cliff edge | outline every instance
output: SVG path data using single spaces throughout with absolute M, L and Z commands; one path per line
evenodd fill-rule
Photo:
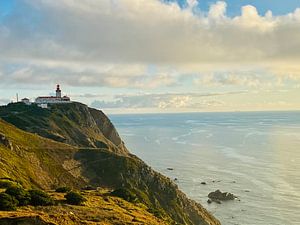
M 80 103 L 74 103 L 63 105 L 53 105 L 48 109 L 43 109 L 34 105 L 28 106 L 21 103 L 0 107 L 0 156 L 0 177 L 16 180 L 26 187 L 34 187 L 49 190 L 64 185 L 79 189 L 89 186 L 96 188 L 105 188 L 109 190 L 115 190 L 119 189 L 128 190 L 136 196 L 138 202 L 146 207 L 147 211 L 168 224 L 174 224 L 217 225 L 221 223 L 199 204 L 187 198 L 170 179 L 156 172 L 137 157 L 129 153 L 114 126 L 103 112 L 88 107 Z

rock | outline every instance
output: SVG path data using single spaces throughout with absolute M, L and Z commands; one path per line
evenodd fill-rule
M 216 201 L 216 200 L 219 201 L 224 201 L 233 200 L 237 198 L 236 196 L 231 193 L 227 192 L 222 193 L 220 190 L 216 190 L 216 191 L 209 193 L 208 196 L 211 200 Z
M 204 182 L 201 182 L 202 185 L 206 185 L 208 183 Z
M 215 200 L 209 199 L 208 198 L 207 203 L 210 204 L 213 202 L 218 203 L 216 204 L 221 204 L 221 201 L 214 199 Z
M 174 181 L 178 181 L 178 179 L 176 178 L 174 178 Z
M 12 144 L 7 138 L 4 134 L 0 133 L 0 144 L 1 144 L 8 148 L 12 150 L 14 149 Z
M 0 133 L 0 143 L 4 145 L 5 146 L 9 145 L 9 141 L 8 140 L 4 134 Z

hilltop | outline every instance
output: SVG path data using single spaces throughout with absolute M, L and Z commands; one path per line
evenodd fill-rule
M 16 180 L 25 187 L 33 187 L 51 190 L 63 185 L 79 190 L 87 186 L 95 188 L 104 188 L 110 190 L 120 189 L 128 190 L 137 198 L 137 202 L 145 206 L 146 211 L 159 218 L 169 224 L 221 224 L 199 204 L 187 198 L 170 179 L 154 171 L 140 159 L 129 153 L 109 119 L 100 111 L 79 103 L 73 103 L 66 105 L 51 105 L 51 109 L 43 109 L 34 105 L 28 106 L 21 103 L 0 107 L 0 133 L 0 177 Z
M 23 130 L 57 141 L 80 147 L 101 148 L 122 154 L 127 154 L 128 152 L 112 123 L 102 111 L 90 108 L 85 105 L 80 103 L 60 104 L 52 104 L 49 109 L 40 108 L 36 104 L 28 105 L 21 103 L 15 103 L 0 107 L 0 118 L 10 123 Z

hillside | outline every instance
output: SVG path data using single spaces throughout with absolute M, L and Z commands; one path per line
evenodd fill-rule
M 0 224 L 3 225 L 28 224 L 33 225 L 78 225 L 83 224 L 90 225 L 101 224 L 105 225 L 120 224 L 134 224 L 157 225 L 167 225 L 167 223 L 148 212 L 143 205 L 134 204 L 117 197 L 109 196 L 106 190 L 100 191 L 86 191 L 82 192 L 83 195 L 87 200 L 84 206 L 76 206 L 63 203 L 64 195 L 63 193 L 48 192 L 60 204 L 55 206 L 36 207 L 30 206 L 24 206 L 15 211 L 10 212 L 0 211 Z
M 175 223 L 182 224 L 219 224 L 219 222 L 197 203 L 188 199 L 171 180 L 154 171 L 142 161 L 127 151 L 117 132 L 106 116 L 101 112 L 78 103 L 74 103 L 65 108 L 60 105 L 54 106 L 50 109 L 40 109 L 34 106 L 12 105 L 0 109 L 1 117 L 19 127 L 37 134 L 29 133 L 21 130 L 6 122 L 0 120 L 0 176 L 17 180 L 27 187 L 37 187 L 49 190 L 64 185 L 79 189 L 87 186 L 107 188 L 112 190 L 122 188 L 131 191 L 137 198 L 139 203 L 146 205 L 147 211 L 171 224 Z M 98 141 L 107 145 L 101 148 L 92 145 Z M 88 145 L 84 147 L 84 141 L 93 139 Z M 57 142 L 57 136 L 61 136 L 61 142 Z M 77 136 L 81 137 L 81 140 L 72 140 Z M 39 137 L 38 134 L 49 138 Z M 76 132 L 71 129 L 75 128 Z M 36 116 L 32 115 L 32 111 Z M 86 131 L 91 133 L 84 133 Z
M 122 154 L 127 154 L 128 152 L 110 120 L 106 117 L 104 113 L 98 110 L 92 109 L 80 103 L 62 104 L 53 104 L 50 110 L 41 108 L 35 105 L 28 106 L 22 103 L 16 103 L 0 107 L 0 118 L 12 124 L 21 129 L 32 133 L 36 133 L 41 136 L 57 141 L 81 147 L 102 148 Z

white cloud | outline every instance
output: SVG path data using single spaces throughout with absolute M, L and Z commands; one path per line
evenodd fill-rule
M 222 1 L 219 1 L 215 4 L 211 5 L 210 10 L 209 8 L 208 18 L 212 20 L 219 21 L 223 21 L 226 17 L 226 10 L 227 6 L 226 2 Z
M 176 77 L 164 69 L 166 65 L 179 72 L 188 71 L 192 73 L 198 73 L 207 70 L 212 73 L 221 68 L 228 67 L 229 71 L 237 67 L 242 67 L 265 68 L 272 72 L 280 70 L 280 74 L 299 77 L 300 66 L 295 66 L 300 59 L 300 9 L 283 16 L 273 16 L 270 11 L 263 16 L 258 14 L 256 8 L 250 5 L 244 6 L 241 10 L 241 15 L 231 18 L 226 15 L 226 5 L 225 1 L 219 1 L 212 5 L 207 16 L 195 15 L 193 9 L 199 2 L 195 0 L 188 1 L 189 7 L 183 10 L 176 4 L 165 4 L 157 0 L 121 0 L 117 1 L 105 0 L 94 1 L 90 0 L 75 1 L 71 0 L 54 1 L 50 0 L 19 0 L 19 9 L 0 25 L 0 37 L 1 61 L 6 61 L 5 65 L 18 65 L 14 71 L 7 71 L 1 67 L 7 83 L 20 82 L 39 83 L 60 80 L 74 86 L 97 86 L 120 87 L 153 88 L 172 85 L 176 83 Z M 157 73 L 148 73 L 147 68 L 149 64 L 158 66 Z M 248 78 L 242 78 L 239 82 L 248 85 Z
M 261 16 L 259 15 L 257 10 L 254 6 L 250 5 L 247 5 L 242 7 L 242 15 L 239 17 L 234 18 L 233 21 L 236 25 L 247 28 L 253 28 L 263 32 L 264 31 L 270 31 L 276 27 L 278 25 L 280 25 L 276 23 L 279 22 L 279 23 L 283 21 L 281 18 L 274 18 L 271 11 L 268 11 L 265 16 Z
M 272 76 L 274 75 L 268 74 L 264 71 L 252 72 L 253 71 L 247 72 L 243 71 L 237 72 L 228 71 L 230 72 L 222 71 L 224 72 L 209 73 L 204 75 L 194 76 L 193 81 L 195 85 L 206 86 L 206 87 L 213 86 L 239 86 L 243 87 L 262 88 L 268 88 L 272 87 L 281 86 L 285 84 L 289 80 L 288 77 L 283 78 L 277 77 Z
M 9 103 L 10 102 L 12 102 L 8 99 L 2 98 L 0 98 L 0 106 L 3 105 L 5 105 Z
M 110 101 L 98 100 L 94 101 L 91 105 L 92 107 L 108 109 L 117 108 L 148 108 L 171 109 L 199 109 L 220 106 L 224 104 L 222 101 L 215 99 L 215 97 L 229 95 L 235 95 L 245 93 L 244 91 L 240 92 L 209 93 L 171 93 L 149 94 L 125 95 L 121 95 L 115 96 L 114 100 Z

